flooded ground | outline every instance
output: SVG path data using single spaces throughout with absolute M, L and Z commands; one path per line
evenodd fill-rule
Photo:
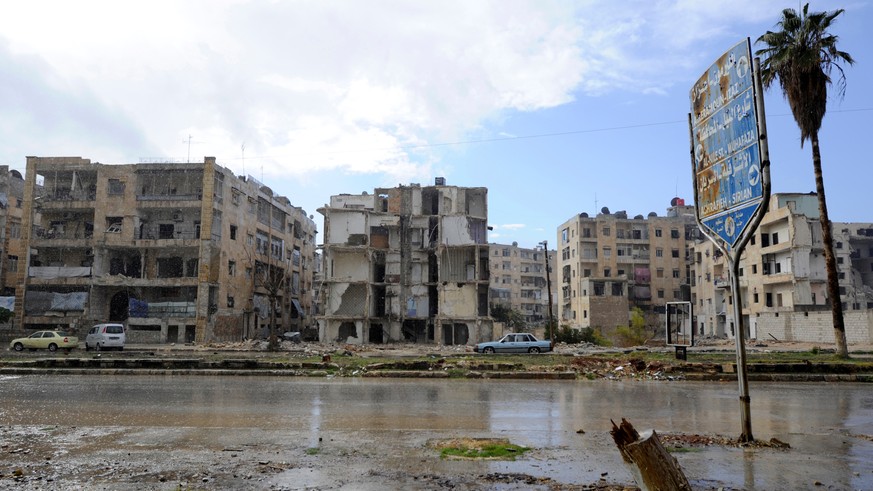
M 738 436 L 741 425 L 735 383 L 666 382 L 438 380 L 175 376 L 68 376 L 32 375 L 0 377 L 0 487 L 19 489 L 447 489 L 580 489 L 593 484 L 634 485 L 609 435 L 610 421 L 626 417 L 640 430 L 651 428 L 662 434 L 683 433 Z M 791 449 L 742 449 L 714 445 L 675 449 L 674 454 L 696 489 L 808 489 L 873 489 L 873 392 L 868 384 L 752 384 L 752 426 L 756 439 L 776 438 L 791 445 Z M 533 449 L 514 462 L 444 461 L 427 443 L 434 439 L 502 437 Z

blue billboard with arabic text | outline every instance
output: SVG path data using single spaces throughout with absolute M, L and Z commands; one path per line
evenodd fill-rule
M 730 250 L 735 246 L 763 200 L 762 164 L 760 159 L 758 120 L 752 71 L 750 41 L 746 39 L 725 53 L 700 77 L 691 90 L 692 111 L 691 115 L 695 189 L 697 196 L 696 205 L 699 220 L 712 234 L 722 239 Z

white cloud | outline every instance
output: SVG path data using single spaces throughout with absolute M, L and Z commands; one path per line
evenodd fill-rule
M 386 182 L 429 179 L 440 162 L 430 143 L 457 140 L 512 111 L 535 111 L 617 89 L 659 95 L 684 75 L 678 72 L 713 56 L 706 40 L 749 33 L 724 32 L 729 19 L 772 17 L 778 2 L 754 0 L 586 2 L 500 0 L 427 2 L 375 1 L 278 2 L 230 0 L 181 2 L 162 0 L 139 4 L 104 1 L 62 2 L 34 0 L 7 5 L 0 20 L 0 51 L 6 71 L 33 86 L 18 115 L 4 111 L 5 120 L 68 122 L 52 132 L 36 132 L 27 124 L 8 123 L 1 127 L 4 144 L 0 159 L 16 161 L 28 154 L 56 155 L 76 153 L 102 160 L 135 161 L 142 156 L 187 158 L 187 135 L 199 142 L 190 146 L 193 161 L 211 154 L 230 167 L 243 167 L 241 144 L 246 144 L 246 164 L 274 177 L 322 171 L 381 176 Z M 38 109 L 47 92 L 55 102 L 41 113 Z M 5 110 L 13 105 L 0 91 Z M 84 140 L 105 140 L 77 146 Z

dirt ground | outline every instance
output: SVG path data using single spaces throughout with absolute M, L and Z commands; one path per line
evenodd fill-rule
M 397 343 L 356 345 L 352 344 L 322 343 L 300 343 L 282 342 L 281 351 L 302 356 L 311 356 L 341 352 L 347 352 L 360 356 L 411 357 L 433 355 L 441 356 L 455 354 L 473 353 L 473 346 L 444 346 L 429 344 Z M 568 355 L 580 355 L 617 352 L 640 349 L 673 353 L 674 347 L 664 345 L 663 340 L 652 340 L 643 346 L 633 347 L 606 347 L 585 343 L 575 344 L 557 343 L 554 348 L 554 353 Z M 746 353 L 789 352 L 803 352 L 815 349 L 825 352 L 836 350 L 834 343 L 822 343 L 751 340 L 746 343 Z M 221 350 L 259 352 L 266 352 L 267 345 L 265 341 L 252 340 L 236 343 L 213 343 L 202 345 L 155 345 L 153 349 L 170 352 L 176 350 L 190 349 L 198 351 Z M 719 338 L 704 338 L 696 340 L 695 345 L 688 348 L 688 353 L 717 351 L 736 352 L 736 341 Z M 873 353 L 873 344 L 851 344 L 848 352 L 868 354 Z
M 138 429 L 105 427 L 97 428 L 17 426 L 0 428 L 0 489 L 32 490 L 83 489 L 138 490 L 142 489 L 185 490 L 233 489 L 238 490 L 324 490 L 331 489 L 366 490 L 402 489 L 407 490 L 479 490 L 490 489 L 513 490 L 636 490 L 635 486 L 607 482 L 605 473 L 603 480 L 589 485 L 567 485 L 545 478 L 513 473 L 488 472 L 476 473 L 477 466 L 458 467 L 458 472 L 438 471 L 435 452 L 425 446 L 418 449 L 417 468 L 384 465 L 392 460 L 354 441 L 333 441 L 323 448 L 306 448 L 292 435 L 272 434 L 226 435 L 230 438 L 245 442 L 222 446 L 213 444 L 223 438 L 210 438 L 207 445 L 179 437 L 178 430 L 148 428 Z M 407 455 L 393 457 L 405 461 L 410 460 Z
M 615 483 L 606 472 L 600 481 L 582 485 L 571 485 L 525 474 L 497 472 L 487 466 L 450 467 L 424 445 L 407 442 L 394 448 L 374 448 L 347 435 L 325 435 L 325 446 L 311 447 L 298 435 L 264 429 L 239 431 L 219 428 L 208 438 L 178 428 L 94 426 L 82 427 L 57 425 L 35 426 L 6 426 L 0 419 L 0 489 L 40 490 L 81 489 L 139 490 L 240 489 L 374 490 L 391 489 L 430 490 L 446 489 L 461 490 L 637 490 L 631 483 Z M 283 343 L 283 350 L 291 356 L 310 357 L 339 352 L 349 352 L 362 357 L 399 357 L 442 356 L 472 352 L 471 347 L 397 344 L 363 346 L 307 343 Z M 142 347 L 171 354 L 175 351 L 241 351 L 253 356 L 268 355 L 262 342 Z M 824 344 L 751 341 L 747 346 L 749 352 L 829 350 L 834 346 Z M 673 446 L 731 446 L 732 442 L 723 442 L 706 435 L 665 436 L 665 442 Z M 556 352 L 560 354 L 592 354 L 629 349 L 557 344 Z M 704 340 L 690 350 L 733 352 L 736 348 L 732 340 Z M 576 457 L 570 454 L 556 458 L 554 465 L 570 464 Z M 872 352 L 873 346 L 852 345 L 849 352 Z M 645 349 L 672 351 L 670 347 L 649 345 Z

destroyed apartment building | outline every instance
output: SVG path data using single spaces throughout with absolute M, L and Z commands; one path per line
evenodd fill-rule
M 263 337 L 272 323 L 278 332 L 302 331 L 311 326 L 311 296 L 316 228 L 311 216 L 251 177 L 238 177 L 208 156 L 203 163 L 151 163 L 107 165 L 76 157 L 27 157 L 21 232 L 26 258 L 18 258 L 14 311 L 17 326 L 26 330 L 68 328 L 83 330 L 96 322 L 124 322 L 128 328 L 128 340 L 135 342 L 193 342 L 234 341 Z
M 400 341 L 452 345 L 464 345 L 492 339 L 493 323 L 489 315 L 489 247 L 487 243 L 487 189 L 446 186 L 443 178 L 437 178 L 435 186 L 422 187 L 416 184 L 387 189 L 377 189 L 371 194 L 331 196 L 330 204 L 317 210 L 325 216 L 323 249 L 324 265 L 321 298 L 323 315 L 318 316 L 320 340 L 360 344 Z

